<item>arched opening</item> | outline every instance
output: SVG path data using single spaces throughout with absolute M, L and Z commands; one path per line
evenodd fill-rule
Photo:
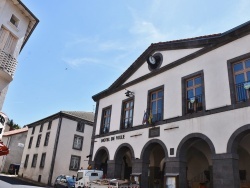
M 208 188 L 212 188 L 213 184 L 212 177 L 213 171 L 212 166 L 212 162 L 211 158 L 214 153 L 214 148 L 211 142 L 206 136 L 200 134 L 196 134 L 194 135 L 190 135 L 184 138 L 180 144 L 177 151 L 177 156 L 179 156 L 180 160 L 185 162 L 184 163 L 182 173 L 180 173 L 180 187 L 197 188 L 201 187 Z
M 146 175 L 145 173 L 143 177 L 142 175 L 142 181 L 144 185 L 141 186 L 143 187 L 147 187 L 151 188 L 152 187 L 163 188 L 165 167 L 165 160 L 167 156 L 167 150 L 165 146 L 161 141 L 157 140 L 152 140 L 144 146 L 141 156 L 141 158 L 143 162 L 143 170 L 146 171 Z
M 239 166 L 235 168 L 239 171 L 239 173 L 235 172 L 234 175 L 235 173 L 234 181 L 240 181 L 240 183 L 239 183 L 241 188 L 250 188 L 250 144 L 249 146 L 250 140 L 250 126 L 248 125 L 247 125 L 240 128 L 230 137 L 228 145 L 228 153 L 230 153 L 238 155 L 238 161 L 236 164 Z
M 134 158 L 134 154 L 133 150 L 131 146 L 127 144 L 122 144 L 117 150 L 115 156 L 115 174 L 116 178 L 125 180 L 125 179 L 129 180 L 132 172 L 132 161 Z
M 96 153 L 94 160 L 94 169 L 103 170 L 103 176 L 106 177 L 107 177 L 107 172 L 108 166 L 107 161 L 109 160 L 109 156 L 108 151 L 106 148 L 100 148 Z

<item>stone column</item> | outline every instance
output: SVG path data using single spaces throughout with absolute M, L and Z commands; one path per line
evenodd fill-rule
M 146 188 L 148 187 L 148 174 L 149 166 L 149 162 L 146 163 L 144 162 L 140 159 L 133 159 L 132 162 L 132 174 L 135 173 L 140 173 L 141 175 L 141 187 Z
M 179 182 L 177 182 L 179 187 L 180 188 L 186 188 L 188 187 L 187 178 L 187 165 L 186 161 L 182 161 L 177 157 L 171 157 L 166 159 L 165 172 L 165 174 L 170 176 L 173 175 L 179 175 Z
M 238 160 L 239 158 L 237 154 L 232 154 L 227 153 L 223 154 L 218 154 L 214 155 L 212 159 L 213 161 L 213 188 L 227 188 L 231 187 L 234 188 L 238 188 L 240 187 L 239 170 Z
M 115 161 L 113 160 L 108 160 L 107 163 L 108 167 L 107 168 L 107 178 L 114 178 L 115 176 Z

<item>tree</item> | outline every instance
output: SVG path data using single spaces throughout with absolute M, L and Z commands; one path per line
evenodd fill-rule
M 8 121 L 8 125 L 10 126 L 12 130 L 19 129 L 20 129 L 20 126 L 19 125 L 14 123 L 12 119 Z

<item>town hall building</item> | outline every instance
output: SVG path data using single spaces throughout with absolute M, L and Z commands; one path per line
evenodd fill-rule
M 250 96 L 250 21 L 223 33 L 222 33 L 172 41 L 155 43 L 150 45 L 120 77 L 107 89 L 93 96 L 93 100 L 97 102 L 91 151 L 89 162 L 95 169 L 102 169 L 107 177 L 111 178 L 128 179 L 132 176 L 137 176 L 136 180 L 143 188 L 162 187 L 194 188 L 198 187 L 221 188 L 229 188 L 250 187 Z

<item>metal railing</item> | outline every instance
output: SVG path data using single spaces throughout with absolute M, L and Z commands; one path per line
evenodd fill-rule
M 202 95 L 199 95 L 186 99 L 186 113 L 191 113 L 201 111 L 203 110 L 202 97 Z
M 0 50 L 0 68 L 6 72 L 7 72 L 12 78 L 16 69 L 17 63 L 18 63 L 16 59 L 9 54 L 5 52 L 1 49 Z
M 249 87 L 250 83 L 250 81 L 246 81 L 248 82 L 244 82 L 236 84 L 235 83 L 236 98 L 236 102 L 244 102 L 248 100 L 249 100 L 250 91 L 248 87 Z

